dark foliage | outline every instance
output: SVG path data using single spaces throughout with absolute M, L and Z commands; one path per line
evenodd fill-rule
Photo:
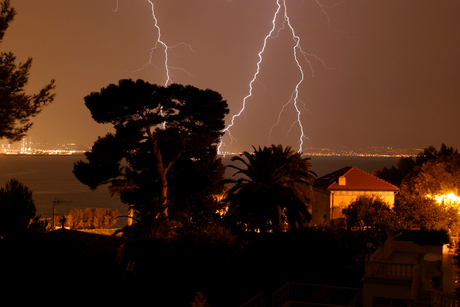
M 21 240 L 41 232 L 44 232 L 46 227 L 46 223 L 39 220 L 39 216 L 36 215 L 36 208 L 32 196 L 32 192 L 24 185 L 16 179 L 12 179 L 6 183 L 5 187 L 0 188 L 0 240 L 6 241 L 17 240 Z
M 127 240 L 122 238 L 92 234 L 63 229 L 41 234 L 31 239 L 7 245 L 0 255 L 1 262 L 0 273 L 3 279 L 8 281 L 2 287 L 3 293 L 20 293 L 24 294 L 15 296 L 15 304 L 22 305 L 33 304 L 40 296 L 49 301 L 49 306 L 60 305 L 66 302 L 72 305 L 118 305 L 130 302 L 130 294 L 124 292 L 124 286 L 116 259 L 117 250 Z
M 311 189 L 314 174 L 310 169 L 309 158 L 304 158 L 298 153 L 293 152 L 289 146 L 283 149 L 281 145 L 254 149 L 253 153 L 245 152 L 239 156 L 233 157 L 231 161 L 238 161 L 244 164 L 243 168 L 232 165 L 228 166 L 237 169 L 236 175 L 244 175 L 239 179 L 226 181 L 233 185 L 229 191 L 226 200 L 230 204 L 226 218 L 237 231 L 281 232 L 287 230 L 301 229 L 311 217 L 307 207 L 313 196 Z
M 433 146 L 427 147 L 414 158 L 410 157 L 401 157 L 398 162 L 396 166 L 393 165 L 389 168 L 385 167 L 381 170 L 374 171 L 374 175 L 399 187 L 405 178 L 410 178 L 407 176 L 412 176 L 418 173 L 420 167 L 426 162 L 431 160 L 435 160 L 439 158 L 454 155 L 458 155 L 458 151 L 452 147 L 448 147 L 443 143 L 441 146 L 439 151 Z
M 135 291 L 133 302 L 141 302 L 154 296 L 158 305 L 189 306 L 198 292 L 202 292 L 210 306 L 238 306 L 261 292 L 270 297 L 272 293 L 287 282 L 296 282 L 339 286 L 360 287 L 364 269 L 364 261 L 368 252 L 366 248 L 367 238 L 361 233 L 356 233 L 326 229 L 306 229 L 302 232 L 275 234 L 246 234 L 231 244 L 226 240 L 220 242 L 212 242 L 205 238 L 187 237 L 170 241 L 158 240 L 143 240 L 126 244 L 125 255 L 126 264 L 133 264 L 133 271 L 126 272 L 126 284 L 128 292 Z
M 209 90 L 201 90 L 194 87 L 174 84 L 164 87 L 148 83 L 141 80 L 120 80 L 118 84 L 112 84 L 85 97 L 85 102 L 95 120 L 100 123 L 110 123 L 115 127 L 115 133 L 110 133 L 98 140 L 94 145 L 91 152 L 86 153 L 87 162 L 81 161 L 74 164 L 74 173 L 79 180 L 93 189 L 108 183 L 111 194 L 118 194 L 124 203 L 135 206 L 137 223 L 130 233 L 157 235 L 173 220 L 191 227 L 198 227 L 200 223 L 208 224 L 212 220 L 217 204 L 213 196 L 219 193 L 224 170 L 221 160 L 217 156 L 217 148 L 224 126 L 224 118 L 228 111 L 227 105 L 219 93 Z
M 348 232 L 344 230 L 308 228 L 297 232 L 274 234 L 263 234 L 246 233 L 237 239 L 225 228 L 208 229 L 204 232 L 187 234 L 171 239 L 151 239 L 129 240 L 122 238 L 97 235 L 62 229 L 41 235 L 17 245 L 0 254 L 0 260 L 5 264 L 1 268 L 2 277 L 9 281 L 3 290 L 27 289 L 28 295 L 16 298 L 17 303 L 31 302 L 44 293 L 52 293 L 52 300 L 57 303 L 69 301 L 73 304 L 133 305 L 151 302 L 159 306 L 189 306 L 193 302 L 205 301 L 210 306 L 238 306 L 261 292 L 270 297 L 272 293 L 287 282 L 294 282 L 335 286 L 360 287 L 364 269 L 364 262 L 368 253 L 367 243 L 378 246 L 377 242 L 370 240 L 364 232 Z

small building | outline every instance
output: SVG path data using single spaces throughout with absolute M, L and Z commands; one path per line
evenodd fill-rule
M 391 237 L 374 252 L 365 263 L 365 274 L 363 278 L 363 307 L 389 307 L 394 306 L 403 307 L 407 306 L 420 307 L 428 307 L 459 306 L 459 301 L 455 295 L 455 290 L 458 279 L 453 259 L 453 255 L 446 246 L 441 243 L 434 245 L 420 245 L 414 242 L 405 240 L 397 240 Z
M 341 225 L 344 221 L 344 217 L 342 210 L 348 207 L 350 203 L 360 195 L 367 194 L 373 194 L 379 196 L 392 207 L 394 203 L 395 194 L 399 191 L 399 188 L 381 179 L 355 167 L 348 166 L 336 171 L 316 179 L 313 188 L 315 196 L 315 201 L 312 207 L 312 225 Z

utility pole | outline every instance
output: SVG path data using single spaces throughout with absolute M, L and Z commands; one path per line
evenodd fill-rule
M 52 221 L 52 229 L 55 229 L 55 220 L 56 210 L 55 206 L 59 204 L 68 204 L 73 202 L 71 201 L 66 201 L 60 200 L 56 198 L 55 199 L 53 202 L 53 206 Z M 64 225 L 61 226 L 64 227 Z

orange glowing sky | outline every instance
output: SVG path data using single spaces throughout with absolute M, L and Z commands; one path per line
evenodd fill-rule
M 424 148 L 429 145 L 439 146 L 442 142 L 459 149 L 460 113 L 460 1 L 446 0 L 348 0 L 342 1 L 320 0 L 327 17 L 315 0 L 286 0 L 290 19 L 305 51 L 319 57 L 330 69 L 325 68 L 320 61 L 310 58 L 314 72 L 313 77 L 308 63 L 304 62 L 305 79 L 299 90 L 299 97 L 306 109 L 301 116 L 307 138 L 304 147 L 380 146 Z M 29 136 L 36 142 L 91 144 L 100 136 L 110 131 L 110 127 L 94 123 L 83 102 L 83 97 L 123 78 L 144 79 L 152 83 L 165 84 L 164 51 L 158 48 L 153 54 L 152 65 L 140 70 L 147 63 L 158 34 L 153 22 L 149 2 L 145 0 L 85 0 L 73 1 L 51 0 L 10 0 L 18 13 L 1 44 L 1 51 L 13 51 L 22 63 L 30 56 L 33 60 L 28 92 L 33 93 L 52 79 L 57 79 L 56 100 L 37 117 Z M 171 66 L 184 68 L 188 71 L 172 70 L 174 82 L 217 90 L 228 102 L 231 111 L 227 120 L 238 112 L 249 89 L 248 85 L 254 74 L 264 37 L 271 28 L 271 20 L 276 9 L 276 0 L 158 0 L 153 2 L 164 42 L 170 46 L 183 42 L 191 45 L 194 52 L 184 46 L 176 48 L 170 59 Z M 278 144 L 289 145 L 296 148 L 299 134 L 297 128 L 288 133 L 294 116 L 285 114 L 276 131 L 268 138 L 268 131 L 277 120 L 278 113 L 288 100 L 300 76 L 292 56 L 293 41 L 289 31 L 281 30 L 277 38 L 269 38 L 258 81 L 254 83 L 253 97 L 247 101 L 248 106 L 231 131 L 238 141 L 230 147 L 228 138 L 223 139 L 229 151 L 251 150 L 251 146 Z

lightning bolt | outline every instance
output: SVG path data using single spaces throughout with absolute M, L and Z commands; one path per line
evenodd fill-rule
M 292 103 L 297 114 L 297 119 L 291 125 L 287 133 L 287 136 L 292 130 L 297 123 L 299 125 L 300 133 L 299 142 L 298 140 L 299 147 L 298 152 L 302 152 L 304 140 L 308 140 L 305 134 L 301 119 L 301 111 L 306 110 L 305 105 L 301 108 L 299 103 L 303 103 L 299 99 L 299 88 L 304 80 L 304 72 L 301 64 L 298 58 L 298 52 L 302 54 L 304 59 L 308 64 L 310 68 L 312 77 L 314 77 L 315 71 L 311 62 L 308 57 L 313 57 L 322 63 L 324 67 L 330 70 L 333 69 L 328 67 L 323 60 L 319 58 L 316 54 L 311 54 L 304 51 L 300 45 L 301 40 L 299 36 L 297 36 L 294 28 L 290 22 L 290 20 L 285 0 L 283 0 L 284 16 L 284 20 L 282 29 L 284 29 L 284 25 L 286 24 L 291 32 L 292 37 L 295 43 L 293 47 L 293 57 L 300 73 L 301 77 L 295 87 L 290 99 L 282 108 L 278 115 L 278 121 L 270 128 L 269 139 L 273 130 L 280 122 L 282 114 L 288 105 Z M 326 12 L 325 13 L 324 8 L 318 1 L 314 1 L 317 2 L 323 12 L 327 16 L 329 25 L 331 26 L 330 19 Z
M 294 59 L 301 75 L 300 81 L 296 84 L 293 94 L 293 104 L 295 109 L 297 113 L 297 118 L 296 122 L 299 126 L 301 134 L 299 140 L 299 147 L 298 152 L 302 152 L 302 148 L 304 140 L 306 137 L 304 133 L 304 128 L 301 121 L 301 111 L 299 107 L 299 103 L 298 99 L 299 95 L 299 86 L 303 83 L 304 79 L 304 73 L 301 65 L 298 60 L 297 53 L 299 50 L 304 56 L 307 54 L 303 52 L 300 46 L 300 37 L 296 35 L 295 31 L 291 24 L 287 11 L 285 0 L 283 0 L 284 12 L 284 19 L 288 26 L 291 31 L 292 36 L 295 43 L 293 50 Z M 306 57 L 305 58 L 312 68 L 311 64 Z
M 246 106 L 246 101 L 252 96 L 253 86 L 254 82 L 255 82 L 260 71 L 260 66 L 263 60 L 262 56 L 266 48 L 267 42 L 272 35 L 276 28 L 276 20 L 280 10 L 281 6 L 279 0 L 277 0 L 277 8 L 274 14 L 272 21 L 272 27 L 268 34 L 265 36 L 262 49 L 259 51 L 258 55 L 259 59 L 256 65 L 256 71 L 254 74 L 252 79 L 249 84 L 249 91 L 248 95 L 243 98 L 242 107 L 238 113 L 232 116 L 231 122 L 223 131 L 223 133 L 228 133 L 229 136 L 232 142 L 236 139 L 231 135 L 230 128 L 234 126 L 236 118 L 240 116 L 243 113 Z M 222 141 L 222 137 L 218 147 L 218 153 L 221 153 Z
M 160 44 L 164 49 L 164 65 L 166 73 L 166 80 L 164 84 L 165 87 L 172 83 L 172 79 L 173 75 L 171 73 L 171 69 L 181 70 L 188 74 L 189 76 L 194 77 L 190 73 L 183 68 L 177 67 L 173 67 L 169 65 L 169 52 L 175 50 L 173 49 L 177 47 L 183 45 L 187 46 L 192 52 L 196 54 L 196 53 L 189 44 L 182 42 L 174 46 L 169 46 L 162 40 L 161 33 L 161 29 L 158 24 L 158 20 L 155 13 L 155 6 L 151 0 L 146 0 L 149 2 L 151 9 L 151 14 L 154 21 L 154 27 L 156 28 L 158 35 L 154 47 L 150 49 L 149 61 L 142 67 L 131 72 L 135 72 L 146 69 L 150 65 L 156 66 L 152 64 L 153 53 Z M 119 4 L 118 0 L 116 2 L 116 7 L 114 11 L 117 12 Z M 163 129 L 165 129 L 165 121 L 162 124 Z M 163 114 L 161 106 L 160 108 L 160 114 Z
M 150 55 L 149 62 L 142 68 L 140 69 L 144 69 L 147 66 L 152 64 L 152 56 L 155 49 L 157 48 L 158 44 L 162 45 L 164 49 L 164 53 L 165 59 L 164 64 L 166 71 L 166 77 L 165 86 L 166 86 L 170 83 L 171 79 L 168 62 L 169 58 L 168 59 L 168 54 L 169 48 L 167 44 L 162 41 L 161 36 L 161 30 L 158 24 L 158 21 L 155 14 L 155 8 L 153 2 L 150 0 L 148 0 L 151 6 L 151 11 L 152 17 L 154 20 L 154 25 L 157 30 L 158 34 L 157 41 L 156 39 L 155 45 L 150 51 Z
M 178 47 L 183 45 L 189 48 L 191 52 L 196 53 L 190 45 L 184 42 L 182 42 L 173 46 L 169 46 L 162 40 L 161 29 L 158 23 L 158 20 L 155 13 L 155 8 L 154 3 L 150 0 L 146 0 L 150 5 L 152 18 L 154 22 L 154 26 L 156 29 L 158 34 L 154 46 L 150 49 L 149 58 L 148 62 L 140 68 L 130 72 L 135 72 L 139 71 L 144 70 L 150 65 L 155 66 L 152 62 L 154 52 L 158 47 L 159 44 L 164 50 L 164 65 L 165 71 L 166 76 L 164 86 L 166 86 L 172 83 L 172 78 L 175 76 L 171 74 L 171 70 L 180 70 L 192 77 L 194 76 L 183 68 L 179 67 L 174 67 L 169 65 L 169 58 L 170 52 L 174 52 L 173 50 Z M 114 13 L 118 11 L 119 4 L 119 0 L 116 0 L 116 7 Z
M 164 49 L 164 56 L 165 58 L 164 65 L 166 72 L 166 77 L 165 86 L 171 83 L 171 76 L 170 69 L 176 69 L 181 70 L 185 72 L 189 75 L 192 76 L 189 72 L 182 68 L 173 67 L 169 65 L 169 51 L 181 45 L 187 46 L 191 51 L 195 53 L 190 45 L 182 42 L 174 46 L 169 46 L 162 40 L 161 35 L 161 30 L 158 24 L 158 20 L 155 14 L 155 8 L 153 2 L 150 0 L 147 1 L 150 3 L 152 17 L 154 21 L 154 26 L 157 30 L 158 35 L 156 40 L 155 45 L 150 51 L 150 55 L 149 62 L 140 69 L 143 69 L 149 65 L 152 65 L 152 56 L 154 51 L 158 46 L 159 43 Z
M 253 85 L 256 81 L 259 74 L 261 65 L 263 61 L 263 55 L 266 49 L 269 38 L 276 38 L 282 30 L 288 29 L 294 42 L 293 51 L 293 57 L 298 69 L 300 76 L 299 80 L 296 84 L 294 89 L 288 102 L 283 105 L 278 115 L 277 122 L 270 128 L 269 135 L 269 139 L 274 128 L 280 123 L 281 117 L 288 105 L 292 104 L 296 113 L 296 120 L 292 123 L 286 136 L 290 133 L 295 126 L 298 126 L 300 131 L 298 152 L 302 152 L 304 140 L 308 140 L 305 134 L 301 118 L 302 111 L 307 110 L 304 103 L 299 100 L 299 89 L 305 78 L 304 70 L 299 58 L 301 55 L 308 64 L 313 78 L 315 72 L 312 63 L 309 58 L 313 58 L 321 63 L 325 68 L 330 69 L 324 62 L 324 61 L 314 54 L 303 51 L 300 45 L 300 39 L 291 23 L 286 3 L 286 0 L 276 0 L 277 8 L 272 19 L 272 26 L 270 30 L 263 40 L 263 45 L 258 54 L 258 60 L 256 64 L 256 70 L 249 84 L 249 93 L 243 98 L 241 110 L 236 114 L 232 116 L 231 123 L 223 130 L 223 134 L 227 133 L 230 138 L 231 142 L 236 141 L 229 130 L 235 125 L 235 120 L 244 113 L 247 102 L 253 95 Z M 149 65 L 153 65 L 152 61 L 154 52 L 160 45 L 164 51 L 164 66 L 166 73 L 166 79 L 164 85 L 167 86 L 172 82 L 172 77 L 171 70 L 181 70 L 190 76 L 193 77 L 189 72 L 182 68 L 174 67 L 169 65 L 169 60 L 170 52 L 174 52 L 174 48 L 182 45 L 186 46 L 195 54 L 191 46 L 183 42 L 173 46 L 168 46 L 162 39 L 161 30 L 155 12 L 155 7 L 152 0 L 147 0 L 150 4 L 153 21 L 158 34 L 153 48 L 151 48 L 148 62 L 142 67 L 133 72 L 146 69 Z M 319 0 L 314 0 L 322 12 L 326 17 L 329 28 L 339 32 L 332 26 L 330 17 L 327 13 L 326 9 L 330 9 L 345 1 L 345 0 L 336 3 L 332 6 L 327 6 L 320 3 Z M 284 11 L 282 26 L 277 31 L 275 36 L 272 35 L 276 29 L 277 20 L 282 7 Z M 218 147 L 218 153 L 221 153 L 221 149 L 223 142 L 221 137 Z M 118 9 L 118 0 L 116 3 L 115 13 Z
M 292 104 L 297 115 L 296 120 L 292 123 L 286 137 L 297 124 L 299 126 L 300 134 L 298 143 L 299 145 L 298 152 L 301 154 L 304 141 L 309 139 L 305 134 L 301 118 L 302 111 L 306 110 L 305 105 L 299 99 L 299 89 L 304 80 L 305 76 L 304 71 L 299 59 L 299 55 L 302 55 L 304 59 L 308 64 L 313 78 L 315 73 L 312 62 L 308 58 L 312 57 L 322 63 L 324 67 L 330 70 L 334 68 L 328 67 L 322 59 L 317 56 L 317 55 L 305 52 L 300 45 L 301 38 L 296 33 L 294 28 L 291 24 L 286 3 L 286 0 L 282 0 L 282 5 L 284 12 L 282 26 L 277 30 L 277 34 L 273 38 L 278 37 L 281 31 L 287 27 L 290 30 L 292 38 L 294 42 L 293 51 L 294 60 L 298 68 L 300 74 L 300 78 L 295 87 L 288 102 L 283 105 L 278 115 L 277 122 L 270 128 L 269 135 L 269 139 L 274 128 L 280 123 L 282 114 L 289 105 Z M 267 41 L 272 35 L 276 28 L 276 21 L 281 8 L 280 0 L 276 0 L 277 8 L 272 20 L 272 28 L 269 33 L 265 36 L 263 47 L 259 53 L 259 60 L 257 63 L 257 70 L 249 84 L 249 93 L 245 98 L 244 96 L 242 107 L 238 113 L 233 116 L 230 124 L 225 128 L 223 132 L 228 134 L 232 142 L 236 139 L 231 135 L 230 128 L 235 124 L 235 119 L 243 113 L 245 108 L 247 99 L 252 96 L 252 85 L 255 82 L 260 70 L 260 66 L 263 60 L 262 57 L 266 47 Z M 335 30 L 332 26 L 329 16 L 325 10 L 334 7 L 344 1 L 339 2 L 330 7 L 321 4 L 318 0 L 314 0 L 318 5 L 323 13 L 326 15 L 329 27 Z M 222 139 L 217 149 L 219 153 L 222 145 Z

